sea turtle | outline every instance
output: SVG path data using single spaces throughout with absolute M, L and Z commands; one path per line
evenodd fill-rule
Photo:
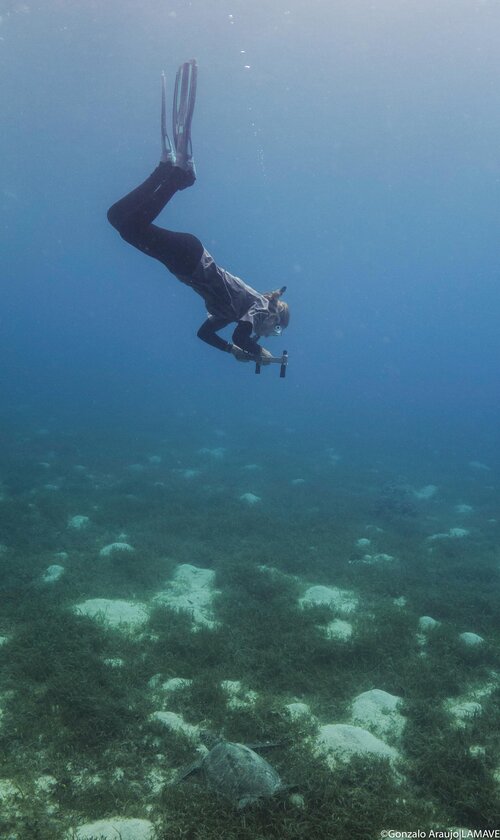
M 222 740 L 217 743 L 197 762 L 193 764 L 180 776 L 181 781 L 194 774 L 200 774 L 207 786 L 217 794 L 232 802 L 240 809 L 258 801 L 289 789 L 282 781 L 277 771 L 261 756 L 254 750 L 276 745 L 274 744 L 262 744 L 246 745 Z

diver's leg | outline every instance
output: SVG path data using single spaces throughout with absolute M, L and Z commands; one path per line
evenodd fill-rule
M 190 274 L 198 263 L 203 252 L 203 244 L 191 234 L 170 232 L 151 223 L 176 192 L 186 186 L 186 181 L 191 182 L 191 174 L 173 166 L 170 162 L 160 164 L 142 184 L 117 202 L 108 211 L 107 217 L 109 221 L 126 241 L 145 253 L 159 260 L 174 274 Z
M 195 180 L 195 169 L 192 157 L 191 134 L 191 125 L 196 97 L 197 67 L 195 59 L 182 64 L 177 73 L 174 94 L 173 117 L 173 132 L 175 147 L 175 156 L 166 129 L 166 83 L 164 73 L 162 79 L 161 120 L 161 162 L 146 181 L 112 206 L 108 212 L 108 221 L 126 238 L 129 233 L 133 236 L 136 228 L 151 224 L 175 193 L 192 185 Z
M 196 94 L 197 64 L 192 60 L 180 66 L 176 79 L 173 114 L 173 127 L 175 147 L 175 157 L 166 129 L 166 88 L 164 75 L 162 81 L 161 134 L 162 148 L 160 164 L 142 184 L 114 204 L 108 211 L 108 220 L 125 240 L 147 254 L 159 260 L 174 274 L 189 275 L 196 267 L 204 250 L 202 243 L 190 234 L 173 232 L 157 227 L 152 223 L 176 192 L 192 185 L 196 178 L 192 153 L 190 132 Z
M 203 254 L 204 248 L 200 240 L 192 234 L 175 232 L 164 229 L 151 224 L 136 231 L 133 239 L 124 237 L 129 242 L 144 253 L 160 261 L 174 275 L 188 276 L 194 272 Z
M 155 219 L 177 191 L 186 187 L 192 183 L 190 174 L 174 166 L 169 162 L 161 162 L 150 176 L 138 187 L 133 190 L 113 205 L 109 210 L 107 216 L 110 223 L 121 233 L 130 227 L 143 226 L 149 224 Z

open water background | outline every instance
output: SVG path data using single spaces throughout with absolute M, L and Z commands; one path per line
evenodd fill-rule
M 266 446 L 286 427 L 300 428 L 302 450 L 318 439 L 409 459 L 498 459 L 498 260 L 500 8 L 493 2 L 253 2 L 46 2 L 2 3 L 0 37 L 2 123 L 1 158 L 2 416 L 5 422 L 49 422 L 114 435 L 118 425 L 132 434 L 143 428 L 165 429 L 179 411 L 198 426 L 223 420 L 244 436 L 274 426 Z M 163 218 L 164 225 L 195 232 L 223 265 L 262 291 L 286 282 L 292 315 L 285 343 L 290 355 L 289 378 L 279 382 L 275 368 L 259 377 L 196 340 L 195 333 L 204 316 L 202 302 L 158 265 L 124 244 L 104 220 L 107 207 L 152 170 L 158 159 L 159 75 L 165 68 L 171 85 L 179 62 L 195 55 L 199 63 L 199 89 L 193 131 L 199 177 L 195 187 L 177 197 Z

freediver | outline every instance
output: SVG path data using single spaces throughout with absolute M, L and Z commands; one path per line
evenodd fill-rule
M 267 293 L 259 293 L 240 279 L 218 266 L 199 240 L 193 234 L 174 232 L 157 226 L 152 223 L 177 191 L 192 187 L 197 177 L 192 153 L 191 127 L 196 95 L 197 65 L 194 59 L 181 65 L 176 76 L 173 107 L 173 146 L 166 131 L 166 96 L 165 75 L 162 79 L 161 139 L 162 150 L 160 163 L 151 175 L 138 187 L 114 204 L 108 211 L 108 220 L 126 242 L 159 261 L 182 282 L 189 286 L 204 299 L 208 317 L 198 330 L 198 337 L 215 348 L 230 353 L 238 362 L 255 361 L 265 365 L 273 358 L 272 354 L 258 343 L 258 338 L 279 335 L 289 322 L 289 311 L 287 303 L 280 299 L 286 287 Z M 216 334 L 229 324 L 237 322 L 230 343 Z

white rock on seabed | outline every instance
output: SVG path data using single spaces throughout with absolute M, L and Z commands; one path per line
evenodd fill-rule
M 212 458 L 215 460 L 221 460 L 225 457 L 226 449 L 222 447 L 212 448 L 204 447 L 198 450 L 199 454 L 207 456 Z
M 482 462 L 473 460 L 474 461 L 469 461 L 469 467 L 476 470 L 481 471 L 486 471 L 490 472 L 491 468 Z
M 293 721 L 299 720 L 307 718 L 313 720 L 314 718 L 308 705 L 308 704 L 301 702 L 292 702 L 285 706 L 290 716 Z
M 466 728 L 468 724 L 476 717 L 482 714 L 483 710 L 483 706 L 481 701 L 486 701 L 492 694 L 498 690 L 500 676 L 496 671 L 489 671 L 490 681 L 473 685 L 468 688 L 467 693 L 459 697 L 454 697 L 446 699 L 443 704 L 443 708 L 453 717 L 455 726 L 459 728 Z
M 469 535 L 469 530 L 462 528 L 458 527 L 450 528 L 448 532 L 437 533 L 432 535 L 427 538 L 429 541 L 433 541 L 445 539 L 458 539 L 463 538 Z
M 84 515 L 76 515 L 69 518 L 67 523 L 67 527 L 77 530 L 81 530 L 85 528 L 89 525 L 90 521 L 89 517 Z
M 200 732 L 200 728 L 186 722 L 180 714 L 168 711 L 155 711 L 150 717 L 151 720 L 160 722 L 164 726 L 171 731 L 175 733 L 179 733 L 183 734 L 192 740 L 196 740 L 199 736 Z
M 254 705 L 258 698 L 257 692 L 245 688 L 240 681 L 229 680 L 225 680 L 220 683 L 221 688 L 227 697 L 227 707 L 231 709 L 241 709 L 250 708 Z
M 429 635 L 440 625 L 440 622 L 429 616 L 420 616 L 418 623 L 419 630 L 416 634 L 416 639 L 417 643 L 421 648 L 425 648 L 429 639 Z M 425 652 L 422 650 L 420 655 L 425 656 Z
M 161 688 L 165 691 L 170 692 L 177 691 L 183 688 L 189 687 L 192 683 L 192 679 L 182 678 L 171 678 L 160 684 Z
M 365 554 L 361 559 L 360 563 L 367 565 L 374 565 L 379 564 L 390 563 L 395 560 L 394 556 L 383 553 L 378 553 L 373 555 L 369 554 Z
M 480 645 L 484 643 L 484 638 L 477 634 L 470 632 L 464 632 L 460 634 L 459 638 L 463 641 L 465 645 L 471 647 Z
M 139 463 L 135 463 L 133 464 L 127 465 L 126 469 L 131 472 L 135 473 L 139 473 L 143 472 L 145 468 L 143 464 Z
M 418 490 L 413 490 L 413 494 L 416 499 L 422 500 L 426 500 L 430 499 L 436 495 L 438 488 L 434 484 L 430 484 L 425 486 Z
M 154 597 L 153 601 L 171 608 L 177 611 L 189 613 L 195 625 L 213 628 L 217 626 L 213 611 L 213 599 L 220 593 L 214 588 L 215 574 L 213 570 L 196 567 L 189 564 L 182 564 L 177 567 L 174 576 L 173 581 L 166 584 L 166 589 L 160 592 Z
M 114 817 L 81 825 L 76 828 L 71 830 L 66 836 L 68 840 L 102 840 L 153 840 L 154 836 L 154 826 L 150 821 L 142 819 L 130 819 L 119 817 Z
M 55 788 L 57 784 L 57 780 L 55 777 L 48 774 L 43 774 L 35 779 L 34 782 L 35 791 L 38 793 L 49 793 Z
M 328 766 L 333 770 L 339 762 L 347 762 L 354 756 L 360 755 L 387 758 L 395 762 L 399 757 L 398 751 L 364 729 L 359 727 L 345 724 L 332 724 L 320 727 L 319 732 L 314 741 L 314 750 L 316 755 L 325 757 Z
M 314 585 L 309 587 L 299 601 L 300 606 L 305 608 L 313 606 L 326 606 L 343 615 L 348 615 L 354 612 L 358 605 L 358 598 L 353 592 L 335 587 L 329 587 L 322 585 Z
M 459 527 L 450 528 L 448 533 L 451 538 L 462 538 L 467 536 L 470 534 L 470 530 Z
M 353 625 L 346 621 L 341 619 L 334 619 L 325 626 L 324 631 L 327 638 L 331 640 L 346 641 L 350 639 L 353 633 Z
M 260 497 L 250 492 L 248 492 L 239 496 L 239 500 L 250 506 L 252 506 L 262 501 Z
M 121 658 L 107 658 L 102 661 L 107 665 L 107 666 L 115 669 L 123 667 L 125 665 L 125 661 Z
M 160 794 L 167 784 L 175 783 L 179 775 L 174 771 L 163 771 L 158 768 L 154 768 L 145 774 L 145 778 L 146 788 L 154 795 Z
M 444 703 L 444 708 L 454 719 L 455 725 L 459 728 L 465 728 L 468 723 L 472 722 L 474 718 L 482 714 L 483 708 L 479 702 L 471 700 L 456 698 L 449 698 Z
M 2 815 L 13 820 L 18 819 L 21 815 L 21 806 L 24 795 L 19 786 L 7 778 L 0 778 L 0 807 Z M 18 836 L 16 833 L 14 836 L 17 840 Z
M 201 474 L 200 470 L 192 468 L 184 468 L 182 469 L 173 469 L 172 472 L 178 475 L 182 478 L 186 480 L 191 480 L 195 478 Z
M 357 696 L 352 703 L 352 720 L 354 724 L 360 725 L 381 738 L 399 739 L 403 732 L 406 720 L 399 711 L 402 702 L 400 698 L 382 690 L 372 689 Z
M 126 630 L 134 630 L 139 628 L 146 624 L 149 619 L 149 614 L 146 604 L 139 602 L 98 598 L 87 600 L 74 606 L 73 610 L 79 614 L 84 615 L 102 622 L 118 629 Z
M 420 616 L 418 623 L 419 629 L 423 632 L 428 632 L 434 629 L 439 626 L 440 622 L 429 616 Z
M 455 506 L 455 512 L 459 514 L 466 515 L 473 513 L 473 508 L 470 504 L 460 503 Z
M 130 553 L 136 551 L 129 543 L 123 542 L 115 542 L 110 544 L 109 544 L 100 549 L 99 554 L 102 557 L 107 557 L 116 552 L 126 552 Z
M 52 583 L 60 579 L 65 572 L 65 568 L 60 565 L 55 564 L 48 567 L 42 577 L 42 581 L 45 583 Z

